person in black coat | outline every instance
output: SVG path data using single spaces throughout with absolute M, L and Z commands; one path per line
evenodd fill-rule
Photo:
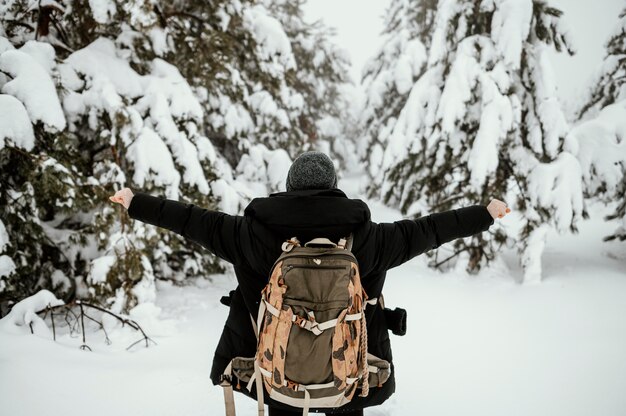
M 368 207 L 362 200 L 349 198 L 337 186 L 337 177 L 332 161 L 325 154 L 318 152 L 305 152 L 295 160 L 289 170 L 285 192 L 274 193 L 266 197 L 253 199 L 245 209 L 242 216 L 204 209 L 193 204 L 158 197 L 124 188 L 109 199 L 126 207 L 131 218 L 173 231 L 199 244 L 217 256 L 233 264 L 238 284 L 228 300 L 230 311 L 214 355 L 211 377 L 213 384 L 219 384 L 225 369 L 234 357 L 254 357 L 256 350 L 256 338 L 250 316 L 257 317 L 261 291 L 267 283 L 272 265 L 281 253 L 281 246 L 284 241 L 295 236 L 303 243 L 319 236 L 335 241 L 352 233 L 353 237 L 352 251 L 358 261 L 362 284 L 369 298 L 380 299 L 387 271 L 428 250 L 434 249 L 447 242 L 486 231 L 494 222 L 494 218 L 501 218 L 510 211 L 504 202 L 494 199 L 487 206 L 475 205 L 429 215 L 414 219 L 405 219 L 389 223 L 376 223 L 372 221 Z M 391 363 L 391 377 L 381 386 L 371 386 L 367 397 L 354 397 L 351 402 L 337 409 L 315 409 L 329 414 L 362 415 L 362 408 L 381 404 L 393 394 L 395 387 L 391 345 L 388 333 L 389 327 L 383 307 L 366 308 L 369 352 Z M 301 414 L 299 410 L 275 401 L 265 396 L 271 416 Z M 237 390 L 256 399 L 255 388 L 250 392 L 244 387 Z

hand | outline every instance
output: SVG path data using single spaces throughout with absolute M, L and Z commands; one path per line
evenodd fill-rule
M 134 195 L 132 191 L 128 188 L 124 188 L 116 192 L 114 196 L 110 196 L 109 199 L 113 202 L 119 203 L 125 207 L 127 210 L 129 207 L 132 199 Z
M 505 202 L 496 199 L 492 199 L 490 203 L 487 205 L 487 209 L 491 215 L 494 219 L 499 218 L 503 218 L 507 214 L 511 212 L 510 208 L 508 208 Z

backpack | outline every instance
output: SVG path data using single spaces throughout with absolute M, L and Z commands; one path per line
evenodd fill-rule
M 302 246 L 295 237 L 282 244 L 282 253 L 271 268 L 269 281 L 261 293 L 259 312 L 253 323 L 257 337 L 257 350 L 254 359 L 238 357 L 232 360 L 225 372 L 224 381 L 227 416 L 234 415 L 234 405 L 232 395 L 232 375 L 237 376 L 237 382 L 246 381 L 248 390 L 256 383 L 259 416 L 264 412 L 263 388 L 273 400 L 303 409 L 303 415 L 307 415 L 309 407 L 322 408 L 336 408 L 350 402 L 359 389 L 359 396 L 368 396 L 370 378 L 379 386 L 389 377 L 389 363 L 367 353 L 367 330 L 364 311 L 366 304 L 376 305 L 377 299 L 369 300 L 361 284 L 358 262 L 350 250 L 352 236 L 342 239 L 336 244 L 325 238 L 315 238 Z

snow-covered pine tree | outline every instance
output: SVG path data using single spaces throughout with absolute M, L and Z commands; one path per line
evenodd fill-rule
M 9 302 L 34 293 L 37 287 L 52 287 L 60 294 L 72 289 L 72 282 L 66 277 L 71 275 L 72 265 L 66 254 L 58 245 L 47 221 L 54 221 L 55 213 L 67 212 L 79 205 L 85 206 L 85 199 L 76 196 L 76 192 L 81 184 L 76 170 L 63 165 L 53 156 L 46 152 L 55 145 L 54 141 L 62 142 L 65 138 L 58 134 L 66 128 L 66 122 L 54 83 L 54 49 L 48 44 L 28 42 L 18 51 L 6 37 L 1 23 L 0 25 L 0 171 L 2 179 L 0 186 L 0 270 L 0 314 L 4 314 Z
M 383 150 L 381 167 L 372 187 L 380 186 L 383 200 L 399 207 L 405 214 L 418 215 L 476 203 L 487 203 L 490 198 L 500 196 L 511 202 L 515 200 L 514 209 L 523 216 L 523 226 L 519 236 L 515 239 L 525 271 L 525 281 L 538 281 L 541 277 L 541 256 L 547 231 L 552 227 L 560 231 L 574 230 L 576 221 L 582 214 L 581 175 L 579 163 L 572 153 L 574 142 L 567 140 L 568 126 L 556 96 L 556 88 L 547 54 L 550 47 L 571 52 L 569 39 L 561 24 L 561 12 L 538 0 L 441 0 L 438 5 L 425 71 L 413 85 L 397 120 L 387 127 L 383 135 L 388 135 L 388 145 Z M 456 259 L 472 273 L 494 257 L 498 247 L 507 239 L 502 229 L 496 228 L 490 233 L 455 241 L 451 254 L 442 249 L 434 252 L 431 265 L 440 266 Z
M 304 105 L 298 119 L 299 129 L 305 137 L 302 141 L 307 144 L 307 148 L 313 148 L 331 154 L 334 160 L 345 165 L 351 165 L 347 160 L 354 155 L 354 150 L 343 148 L 353 143 L 347 140 L 349 124 L 347 123 L 349 102 L 343 88 L 351 88 L 347 68 L 349 63 L 344 51 L 337 48 L 330 40 L 335 31 L 325 26 L 321 21 L 309 23 L 304 20 L 303 7 L 307 0 L 268 0 L 266 4 L 272 15 L 280 21 L 290 41 L 296 64 L 296 71 L 286 78 L 287 84 L 303 95 Z
M 615 211 L 606 218 L 618 221 L 617 229 L 605 239 L 609 240 L 618 239 L 622 241 L 626 240 L 626 8 L 620 13 L 618 24 L 606 43 L 606 55 L 591 89 L 588 99 L 581 108 L 579 114 L 582 120 L 570 133 L 576 138 L 579 144 L 578 156 L 583 172 L 585 198 L 597 198 L 608 204 L 615 204 Z
M 360 122 L 360 146 L 359 153 L 367 166 L 369 175 L 378 185 L 384 171 L 393 161 L 382 161 L 387 147 L 403 146 L 396 140 L 391 140 L 390 134 L 407 101 L 411 88 L 424 71 L 438 0 L 413 1 L 409 0 L 392 0 L 385 14 L 385 28 L 382 35 L 383 40 L 377 54 L 368 61 L 364 68 L 362 82 L 367 93 L 365 103 Z M 370 197 L 380 197 L 380 186 L 371 186 L 368 191 Z
M 303 119 L 302 114 L 325 115 L 302 98 L 310 91 L 301 91 L 291 41 L 277 18 L 272 17 L 266 6 L 251 1 L 179 2 L 109 0 L 85 3 L 68 0 L 36 3 L 14 0 L 0 4 L 0 78 L 1 98 L 12 107 L 11 116 L 0 120 L 5 130 L 0 158 L 4 181 L 0 186 L 3 224 L 0 228 L 0 295 L 5 306 L 42 288 L 55 289 L 58 295 L 96 298 L 118 310 L 127 310 L 137 303 L 155 299 L 155 278 L 180 280 L 189 275 L 207 274 L 220 269 L 214 258 L 176 235 L 129 220 L 120 207 L 110 205 L 107 196 L 123 186 L 232 213 L 239 211 L 248 197 L 281 187 L 291 158 L 283 148 L 295 153 L 306 145 L 303 125 L 320 121 Z M 241 166 L 235 179 L 234 166 Z
M 206 134 L 234 168 L 238 178 L 254 189 L 253 195 L 279 190 L 284 185 L 285 167 L 295 155 L 315 145 L 317 131 L 330 124 L 329 119 L 336 118 L 344 106 L 337 91 L 346 78 L 346 61 L 328 39 L 326 27 L 319 23 L 314 25 L 305 23 L 302 14 L 302 1 L 267 0 L 262 2 L 247 1 L 224 2 L 223 10 L 213 10 L 203 2 L 186 2 L 184 12 L 175 5 L 164 3 L 159 14 L 173 35 L 171 53 L 165 53 L 163 57 L 180 68 L 185 78 L 202 92 L 207 130 Z M 188 30 L 172 30 L 182 25 Z M 259 182 L 266 183 L 268 187 L 258 186 Z
M 580 109 L 578 115 L 580 119 L 584 119 L 595 116 L 602 108 L 626 98 L 626 8 L 624 8 L 620 14 L 618 23 L 606 43 L 606 55 L 595 79 L 588 98 L 584 104 Z
M 3 74 L 1 92 L 13 98 L 14 113 L 22 106 L 32 123 L 33 141 L 29 149 L 12 138 L 3 151 L 2 168 L 7 174 L 1 186 L 4 199 L 0 208 L 6 215 L 7 254 L 15 266 L 12 274 L 3 277 L 2 301 L 5 305 L 42 288 L 49 288 L 68 297 L 96 298 L 118 310 L 127 310 L 137 303 L 155 299 L 154 277 L 180 279 L 187 275 L 218 270 L 213 257 L 201 255 L 192 244 L 170 233 L 163 233 L 139 223 L 131 223 L 119 207 L 113 207 L 107 200 L 108 195 L 124 185 L 178 199 L 182 192 L 204 207 L 216 206 L 216 198 L 228 193 L 223 186 L 219 195 L 209 186 L 217 183 L 213 160 L 217 158 L 208 140 L 199 133 L 203 110 L 190 87 L 175 68 L 161 59 L 146 59 L 134 68 L 120 56 L 141 55 L 119 40 L 152 30 L 143 24 L 150 21 L 150 11 L 136 8 L 116 25 L 110 23 L 101 34 L 97 19 L 103 16 L 87 7 L 61 2 L 34 4 L 16 1 L 3 3 L 1 14 L 3 52 L 0 56 L 0 70 Z M 102 36 L 116 32 L 117 39 Z
M 163 26 L 168 27 L 172 48 L 163 56 L 180 69 L 184 77 L 198 89 L 205 113 L 206 134 L 229 162 L 233 171 L 238 165 L 243 155 L 249 153 L 251 148 L 264 149 L 263 155 L 281 154 L 280 159 L 284 161 L 286 154 L 272 150 L 285 149 L 292 154 L 302 147 L 303 137 L 298 130 L 298 116 L 304 104 L 301 94 L 287 86 L 285 79 L 295 68 L 295 61 L 291 49 L 290 41 L 279 21 L 262 5 L 250 0 L 205 3 L 201 1 L 188 1 L 176 3 L 160 2 L 158 11 Z M 251 177 L 244 175 L 249 181 L 267 177 L 264 173 Z

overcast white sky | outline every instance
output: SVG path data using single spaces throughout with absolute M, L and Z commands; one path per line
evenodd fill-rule
M 571 58 L 565 54 L 554 54 L 553 58 L 561 99 L 566 102 L 574 100 L 588 83 L 590 77 L 600 63 L 604 53 L 604 42 L 611 31 L 615 27 L 620 10 L 626 6 L 626 0 L 548 0 L 548 3 L 563 10 L 566 21 L 576 44 L 577 55 Z M 310 20 L 322 19 L 328 25 L 337 29 L 336 44 L 348 51 L 353 63 L 351 74 L 355 80 L 360 80 L 360 74 L 364 64 L 377 50 L 383 28 L 382 19 L 390 0 L 308 0 L 304 11 Z

